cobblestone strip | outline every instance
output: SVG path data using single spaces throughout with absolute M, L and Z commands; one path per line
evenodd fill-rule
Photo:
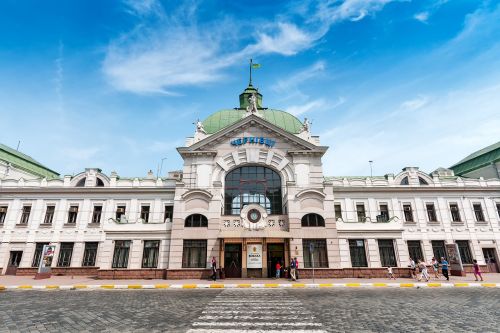
M 204 309 L 187 333 L 191 333 L 254 332 L 280 332 L 303 333 L 307 332 L 318 333 L 324 333 L 323 324 L 305 307 L 299 299 L 285 291 L 254 289 L 243 290 L 227 289 L 215 297 Z
M 500 288 L 500 283 L 441 283 L 437 282 L 431 283 L 422 283 L 416 282 L 414 283 L 286 283 L 282 284 L 268 283 L 240 284 L 223 284 L 219 283 L 215 284 L 157 284 L 153 285 L 149 284 L 132 284 L 128 285 L 120 284 L 88 285 L 81 284 L 73 285 L 16 285 L 6 286 L 0 285 L 0 291 L 13 290 L 63 290 L 86 289 L 96 290 L 97 289 L 105 290 L 116 289 L 211 289 L 276 289 L 299 288 Z

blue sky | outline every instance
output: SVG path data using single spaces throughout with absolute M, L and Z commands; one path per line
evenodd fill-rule
M 13 147 L 21 140 L 20 150 L 63 174 L 78 173 L 86 167 L 101 167 L 105 172 L 116 171 L 122 176 L 144 176 L 149 169 L 156 171 L 159 161 L 166 156 L 163 171 L 182 168 L 182 161 L 175 149 L 193 134 L 196 118 L 203 119 L 219 109 L 237 107 L 239 94 L 248 84 L 248 58 L 263 65 L 255 72 L 254 83 L 263 94 L 265 106 L 284 110 L 313 120 L 312 130 L 330 149 L 323 161 L 326 175 L 370 175 L 368 160 L 373 160 L 374 174 L 396 173 L 406 166 L 418 166 L 426 172 L 451 165 L 470 153 L 500 140 L 500 1 L 446 0 L 393 1 L 389 0 L 299 1 L 108 1 L 6 1 L 0 2 L 0 142 Z

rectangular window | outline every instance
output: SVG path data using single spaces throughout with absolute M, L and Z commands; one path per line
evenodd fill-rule
M 158 264 L 159 248 L 160 241 L 158 240 L 148 240 L 144 242 L 143 256 L 142 263 L 142 267 L 145 268 L 156 268 Z
M 454 222 L 461 222 L 461 219 L 458 204 L 454 203 L 450 203 L 450 210 L 453 223 Z
M 446 242 L 437 240 L 435 241 L 431 241 L 431 242 L 433 250 L 434 258 L 435 256 L 436 260 L 441 261 L 442 256 L 443 257 L 447 260 L 447 256 L 445 247 L 445 243 Z
M 430 222 L 437 222 L 436 211 L 435 212 L 435 207 L 433 203 L 428 203 L 427 205 L 426 203 L 426 208 L 428 220 Z
M 206 268 L 207 264 L 207 240 L 184 240 L 183 245 L 183 251 L 182 268 Z
M 127 206 L 121 205 L 119 206 L 117 206 L 116 215 L 116 220 L 120 220 L 125 213 L 126 207 Z
M 85 246 L 82 264 L 83 267 L 94 267 L 96 262 L 97 253 L 98 247 L 98 242 L 85 242 Z
M 477 204 L 473 204 L 473 208 L 475 216 L 477 222 L 484 222 L 485 220 L 481 204 L 479 203 L 475 203 Z
M 150 210 L 150 206 L 148 205 L 142 205 L 141 208 L 140 217 L 143 221 L 144 223 L 148 223 L 149 221 Z
M 335 211 L 335 216 L 336 220 L 338 219 L 342 219 L 342 211 L 341 206 L 340 204 L 336 204 L 334 205 Z
M 22 212 L 20 222 L 20 224 L 26 224 L 28 223 L 31 210 L 31 206 L 29 205 L 25 205 L 24 207 L 23 205 Z
M 410 258 L 414 260 L 416 262 L 418 262 L 418 260 L 424 260 L 420 241 L 414 241 L 408 240 L 407 242 L 408 250 Z
M 32 267 L 39 267 L 41 257 L 44 245 L 48 245 L 50 243 L 36 243 L 35 250 L 32 263 Z
M 68 219 L 67 223 L 70 224 L 75 224 L 77 219 L 78 211 L 78 206 L 74 205 L 72 205 L 69 210 Z
M 358 239 L 354 240 L 349 240 L 349 245 L 351 261 L 352 267 L 368 267 L 367 262 L 365 247 L 365 243 L 363 239 Z
M 127 240 L 117 240 L 116 242 L 115 240 L 115 245 L 112 264 L 112 268 L 127 268 L 128 264 L 129 253 L 131 244 L 131 241 Z
M 364 204 L 356 204 L 356 206 L 357 218 L 359 222 L 364 222 L 366 221 L 366 217 L 365 208 Z
M 394 243 L 392 239 L 388 239 L 380 240 L 379 238 L 378 242 L 380 257 L 382 267 L 397 267 L 397 263 L 394 248 Z
M 44 219 L 44 224 L 52 224 L 53 219 L 55 212 L 55 206 L 53 205 L 48 205 L 46 208 L 46 213 Z
M 380 204 L 380 215 L 377 216 L 377 222 L 385 222 L 389 221 L 389 208 L 386 204 L 382 204 L 381 206 Z
M 94 205 L 94 209 L 92 212 L 92 220 L 89 222 L 97 224 L 101 223 L 102 210 L 102 206 L 100 205 Z
M 0 206 L 0 224 L 4 224 L 6 218 L 7 210 L 7 206 Z
M 313 262 L 315 268 L 328 268 L 328 261 L 326 239 L 303 239 L 304 266 L 304 268 L 312 268 Z M 311 245 L 312 247 L 312 253 L 311 250 Z
M 165 205 L 164 216 L 164 222 L 172 222 L 173 214 L 173 209 L 174 207 L 170 205 Z
M 473 264 L 473 259 L 469 244 L 469 241 L 465 240 L 457 240 L 456 243 L 457 243 L 461 259 L 463 264 Z
M 404 204 L 403 207 L 404 217 L 406 222 L 414 222 L 413 214 L 411 205 L 409 204 Z
M 58 261 L 57 266 L 60 267 L 69 267 L 71 263 L 71 260 L 73 251 L 74 243 L 64 242 L 60 244 L 60 249 Z

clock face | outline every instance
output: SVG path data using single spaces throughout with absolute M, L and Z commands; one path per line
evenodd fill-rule
M 252 209 L 248 212 L 247 216 L 248 220 L 253 223 L 257 223 L 260 220 L 261 216 L 260 212 L 256 209 Z

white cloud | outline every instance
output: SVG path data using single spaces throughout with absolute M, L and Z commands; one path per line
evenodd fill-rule
M 429 15 L 430 15 L 428 11 L 423 11 L 425 12 L 421 12 L 414 15 L 414 18 L 419 21 L 423 23 L 427 23 L 428 19 L 429 19 Z
M 418 97 L 410 100 L 405 101 L 401 103 L 400 107 L 402 110 L 413 111 L 417 110 L 428 104 L 430 100 L 429 97 L 420 95 Z
M 296 89 L 300 85 L 306 81 L 314 78 L 324 72 L 325 68 L 325 63 L 322 61 L 318 61 L 312 65 L 293 74 L 285 79 L 281 79 L 271 88 L 274 90 L 281 93 Z
M 296 116 L 298 116 L 308 112 L 312 110 L 319 109 L 323 108 L 326 104 L 325 100 L 323 99 L 319 99 L 300 105 L 294 105 L 287 108 L 286 107 L 286 111 Z
M 198 22 L 196 15 L 197 4 L 189 2 L 180 4 L 177 9 L 167 15 L 158 1 L 150 0 L 144 2 L 137 0 L 126 0 L 130 12 L 140 18 L 153 13 L 159 18 L 153 21 L 143 20 L 130 32 L 111 42 L 108 47 L 103 65 L 103 71 L 110 84 L 116 89 L 141 94 L 155 93 L 174 94 L 173 87 L 204 84 L 219 80 L 224 77 L 224 69 L 244 61 L 250 57 L 267 54 L 293 55 L 310 48 L 327 33 L 332 24 L 345 20 L 357 21 L 382 9 L 384 5 L 394 0 L 352 0 L 324 2 L 314 2 L 313 15 L 307 15 L 307 20 L 300 27 L 286 19 L 286 13 L 264 21 L 242 22 L 227 17 L 213 22 Z M 238 45 L 244 37 L 251 41 L 245 46 Z
M 150 14 L 163 15 L 163 9 L 160 2 L 157 0 L 123 0 L 126 7 L 126 11 L 134 15 L 141 16 L 152 15 Z

